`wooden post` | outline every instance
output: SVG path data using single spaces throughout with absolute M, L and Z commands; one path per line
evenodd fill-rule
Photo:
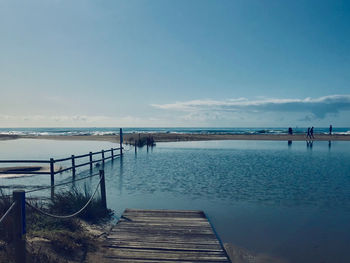
M 106 196 L 105 183 L 105 177 L 104 170 L 100 170 L 99 173 L 101 181 L 100 185 L 101 193 L 101 204 L 104 209 L 107 210 Z
M 137 153 L 137 140 L 135 138 L 135 144 L 134 142 L 135 148 L 135 153 Z
M 122 128 L 120 128 L 120 155 L 121 157 L 123 153 L 122 150 L 123 136 Z
M 50 168 L 51 184 L 51 198 L 55 197 L 54 196 L 54 177 L 55 173 L 54 168 L 54 159 L 52 158 L 50 158 Z
M 114 159 L 114 155 L 113 148 L 111 148 L 111 156 L 112 162 Z
M 89 156 L 90 166 L 90 170 L 94 169 L 93 168 L 92 157 L 92 152 L 89 152 Z
M 73 155 L 71 156 L 72 162 L 72 175 L 74 179 L 75 177 L 76 170 L 75 167 L 75 156 Z
M 104 166 L 105 163 L 105 159 L 104 150 L 101 151 L 102 155 L 102 162 Z
M 14 190 L 13 193 L 13 199 L 16 203 L 14 210 L 13 223 L 13 232 L 15 255 L 15 262 L 18 263 L 25 263 L 26 261 L 26 245 L 25 240 L 26 226 L 25 203 L 25 191 L 23 190 Z

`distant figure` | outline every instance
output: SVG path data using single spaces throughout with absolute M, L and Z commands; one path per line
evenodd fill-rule
M 314 127 L 312 126 L 310 130 L 310 138 L 313 138 L 314 140 Z
M 329 135 L 332 135 L 332 125 L 330 125 L 329 130 Z
M 309 126 L 307 130 L 307 134 L 306 138 L 311 138 L 310 131 L 310 127 Z
M 291 127 L 289 127 L 288 130 L 288 134 L 291 135 L 293 134 L 293 131 Z

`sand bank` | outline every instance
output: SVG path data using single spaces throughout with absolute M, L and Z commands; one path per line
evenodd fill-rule
M 48 166 L 14 166 L 12 167 L 1 167 L 0 170 L 0 178 L 15 178 L 27 176 L 31 176 L 36 175 L 31 173 L 31 172 L 35 173 L 36 172 L 44 172 L 49 173 L 50 171 L 50 167 Z M 61 166 L 57 167 L 55 167 L 55 172 L 62 170 Z
M 307 137 L 303 134 L 290 135 L 284 134 L 211 134 L 187 134 L 165 133 L 131 133 L 129 134 L 124 134 L 124 143 L 130 143 L 139 138 L 139 137 L 145 137 L 152 136 L 155 142 L 163 142 L 186 141 L 197 141 L 220 140 L 267 140 L 286 141 L 290 140 L 295 141 L 305 141 Z M 39 139 L 62 140 L 78 140 L 101 141 L 119 142 L 119 135 L 78 135 L 68 136 L 52 135 L 30 136 L 16 136 L 0 135 L 0 140 L 5 140 L 25 138 L 30 139 Z M 319 141 L 350 141 L 350 135 L 335 135 L 315 134 L 315 138 L 312 140 Z

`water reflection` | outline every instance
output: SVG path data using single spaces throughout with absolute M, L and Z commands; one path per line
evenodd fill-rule
M 123 184 L 124 168 L 123 170 L 124 164 L 123 166 L 124 161 L 124 157 L 122 156 L 120 156 L 119 161 L 120 159 L 119 173 L 120 174 L 116 176 L 119 176 L 118 186 L 119 190 L 119 193 L 122 194 L 123 188 Z
M 258 141 L 227 141 L 221 142 L 184 142 L 159 144 L 149 152 L 144 148 L 139 148 L 135 154 L 132 148 L 121 158 L 105 164 L 107 183 L 108 206 L 120 214 L 127 208 L 160 209 L 200 209 L 206 212 L 224 242 L 230 242 L 242 247 L 261 253 L 270 253 L 277 254 L 294 262 L 328 262 L 330 257 L 335 262 L 350 262 L 350 256 L 344 252 L 350 241 L 350 200 L 348 194 L 350 190 L 350 179 L 348 175 L 350 171 L 350 142 L 317 142 L 313 148 L 313 141 L 308 141 L 306 149 L 303 141 L 288 142 L 289 149 L 285 149 L 285 142 Z M 23 184 L 30 182 L 38 184 L 38 178 L 44 182 L 48 182 L 48 178 L 41 176 L 24 179 Z M 98 176 L 91 179 L 92 188 L 98 183 Z M 71 174 L 63 178 L 71 181 Z M 332 154 L 327 153 L 332 146 Z M 94 167 L 95 174 L 98 168 Z
M 312 140 L 310 141 L 306 141 L 306 143 L 307 149 L 312 150 L 313 145 L 313 141 Z

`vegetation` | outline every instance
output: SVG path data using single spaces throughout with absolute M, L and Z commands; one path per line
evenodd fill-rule
M 138 147 L 142 147 L 146 145 L 147 146 L 155 146 L 155 141 L 153 137 L 154 136 L 141 136 L 139 133 L 138 138 L 136 135 L 129 138 L 127 142 L 128 143 L 134 145 Z
M 102 208 L 100 198 L 94 198 L 83 212 L 76 217 L 65 219 L 57 219 L 43 215 L 26 205 L 27 244 L 28 262 L 80 262 L 88 250 L 89 251 L 94 250 L 94 237 L 83 228 L 84 221 L 94 224 L 99 223 L 105 223 L 112 218 L 113 214 L 112 210 L 108 209 L 107 211 Z M 53 214 L 62 215 L 66 215 L 71 214 L 79 210 L 87 203 L 91 196 L 86 186 L 82 192 L 75 187 L 70 191 L 56 193 L 54 199 L 46 202 L 34 200 L 28 201 L 35 207 Z M 13 253 L 11 246 L 12 232 L 12 222 L 11 213 L 0 226 L 0 262 L 11 262 Z M 12 203 L 12 198 L 4 195 L 0 188 L 0 217 L 5 213 Z

